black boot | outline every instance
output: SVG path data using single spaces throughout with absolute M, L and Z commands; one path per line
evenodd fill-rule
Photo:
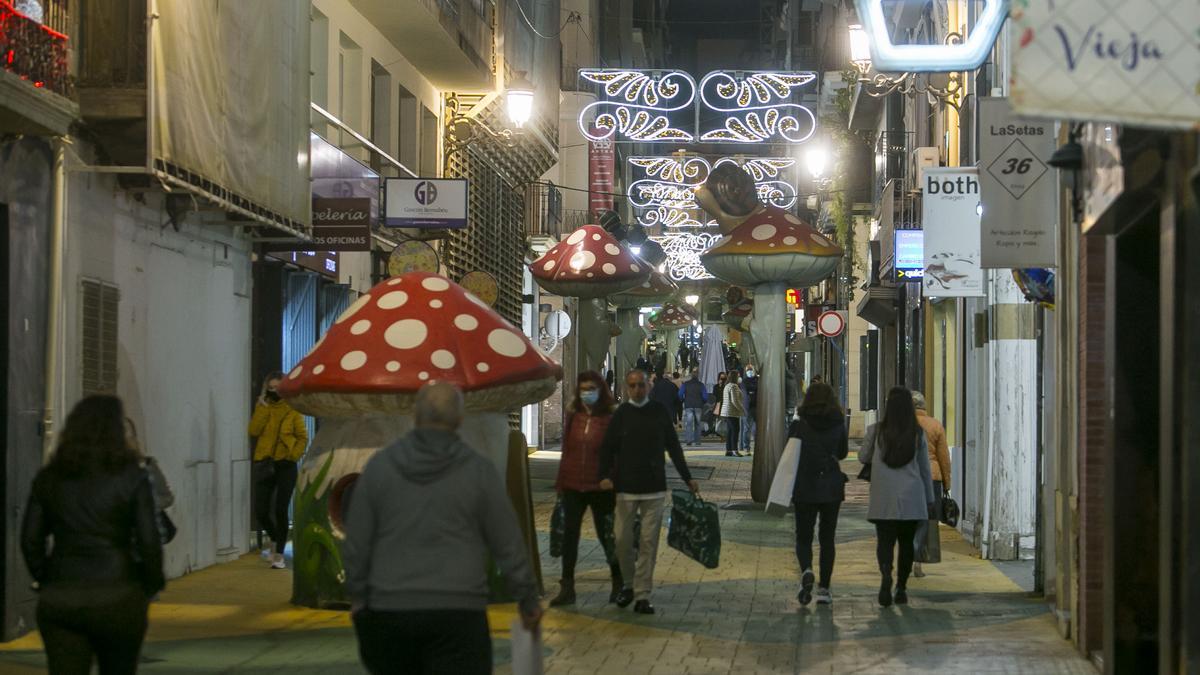
M 619 595 L 623 587 L 623 580 L 619 571 L 614 571 L 612 575 L 611 588 L 609 599 L 610 604 L 616 603 Z
M 560 582 L 560 590 L 557 596 L 551 600 L 549 604 L 553 607 L 565 605 L 574 605 L 576 598 L 573 579 L 562 579 Z
M 891 591 L 892 581 L 890 571 L 882 574 L 878 600 L 879 604 L 883 607 L 887 607 L 891 606 L 893 600 Z

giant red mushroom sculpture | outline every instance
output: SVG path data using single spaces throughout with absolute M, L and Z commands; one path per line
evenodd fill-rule
M 641 308 L 659 305 L 667 301 L 678 292 L 678 285 L 664 274 L 652 269 L 648 278 L 643 284 L 632 289 L 610 296 L 609 301 L 613 303 L 617 310 L 617 323 L 622 332 L 617 339 L 616 362 L 616 382 L 623 382 L 625 374 L 635 366 L 640 353 L 644 334 L 638 321 Z
M 777 207 L 759 203 L 753 179 L 740 167 L 728 162 L 714 168 L 697 194 L 697 202 L 719 221 L 724 236 L 700 256 L 705 268 L 717 278 L 739 286 L 752 286 L 755 291 L 751 327 L 759 371 L 757 436 L 755 442 L 751 488 L 752 498 L 759 503 L 765 501 L 786 440 L 786 421 L 784 417 L 784 397 L 786 289 L 789 285 L 805 287 L 815 284 L 835 271 L 843 255 L 841 248 L 797 217 Z
M 412 272 L 383 281 L 350 305 L 313 349 L 285 376 L 278 390 L 298 411 L 321 418 L 320 427 L 305 458 L 298 486 L 295 553 L 294 602 L 315 607 L 337 601 L 342 588 L 325 577 L 329 571 L 323 565 L 303 566 L 313 555 L 306 535 L 327 526 L 336 538 L 340 533 L 340 515 L 327 505 L 337 505 L 371 455 L 411 429 L 415 394 L 425 383 L 436 380 L 455 383 L 463 392 L 467 416 L 458 435 L 493 463 L 502 479 L 509 474 L 510 450 L 508 411 L 543 400 L 554 391 L 561 376 L 561 368 L 534 346 L 523 334 L 483 302 L 450 280 L 427 272 Z M 517 505 L 528 500 L 528 495 L 510 494 Z M 319 503 L 314 509 L 301 496 Z
M 666 348 L 668 356 L 668 365 L 674 359 L 679 347 L 679 339 L 678 330 L 693 325 L 693 322 L 698 320 L 699 315 L 695 309 L 689 305 L 670 302 L 664 304 L 661 310 L 650 317 L 649 322 L 654 329 L 664 329 L 666 340 Z
M 620 293 L 642 285 L 647 279 L 651 269 L 598 224 L 582 226 L 529 265 L 532 276 L 541 288 L 553 294 L 580 299 L 578 336 L 580 340 L 581 370 L 598 369 L 603 361 L 613 330 L 607 319 L 606 305 L 593 302 L 610 295 Z

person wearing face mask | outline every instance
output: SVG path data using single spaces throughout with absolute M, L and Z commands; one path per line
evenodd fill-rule
M 576 600 L 574 576 L 584 512 L 590 507 L 596 532 L 601 542 L 610 541 L 616 495 L 610 490 L 601 490 L 598 479 L 599 449 L 612 416 L 614 401 L 610 391 L 597 371 L 584 371 L 578 376 L 575 400 L 571 406 L 563 437 L 562 452 L 555 487 L 563 506 L 562 575 L 559 594 L 549 602 L 551 606 L 572 605 Z M 609 553 L 612 584 L 609 602 L 615 602 L 622 587 L 622 574 L 613 554 Z
M 289 526 L 288 509 L 298 474 L 297 464 L 307 448 L 308 434 L 303 417 L 279 396 L 277 389 L 285 374 L 277 371 L 267 375 L 249 425 L 249 435 L 256 439 L 253 459 L 252 476 L 255 492 L 255 514 L 260 529 L 266 531 L 274 545 L 271 568 L 285 569 L 284 552 Z
M 660 403 L 649 399 L 645 371 L 633 370 L 626 375 L 626 399 L 613 415 L 600 447 L 599 466 L 600 489 L 616 491 L 615 527 L 617 555 L 624 585 L 614 602 L 622 609 L 635 600 L 634 612 L 653 615 L 656 611 L 649 601 L 664 509 L 670 494 L 667 489 L 664 452 L 669 454 L 677 471 L 693 493 L 698 493 L 700 485 L 692 478 L 669 411 Z M 635 518 L 640 522 L 640 540 L 635 554 L 633 540 Z
M 753 366 L 746 366 L 745 371 L 745 376 L 741 383 L 741 387 L 744 395 L 744 417 L 741 424 L 740 433 L 740 443 L 743 453 L 751 455 L 757 429 L 756 411 L 757 407 L 757 397 L 759 381 Z

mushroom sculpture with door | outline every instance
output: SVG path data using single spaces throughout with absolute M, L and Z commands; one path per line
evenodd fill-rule
M 796 216 L 777 207 L 761 204 L 752 177 L 734 164 L 728 163 L 714 168 L 696 195 L 698 203 L 718 220 L 723 236 L 700 256 L 705 268 L 717 278 L 735 285 L 754 288 L 754 305 L 751 326 L 759 373 L 757 432 L 753 457 L 751 494 L 756 503 L 765 501 L 786 440 L 786 421 L 784 417 L 784 380 L 786 340 L 785 326 L 787 305 L 785 294 L 788 286 L 805 287 L 814 285 L 834 272 L 843 257 L 842 249 Z
M 525 461 L 525 441 L 519 432 L 510 432 L 507 413 L 550 396 L 561 377 L 561 368 L 534 346 L 522 333 L 475 296 L 440 275 L 412 271 L 382 282 L 356 300 L 286 377 L 278 390 L 296 410 L 320 418 L 319 429 L 302 464 L 294 510 L 294 604 L 317 607 L 336 605 L 344 600 L 340 548 L 343 521 L 356 477 L 371 456 L 413 428 L 412 411 L 416 393 L 426 383 L 436 380 L 454 383 L 462 389 L 467 416 L 459 432 L 462 440 L 493 462 L 521 519 L 533 560 L 538 560 Z
M 670 302 L 664 304 L 661 310 L 650 317 L 649 321 L 654 330 L 661 330 L 665 333 L 666 341 L 666 352 L 668 356 L 668 370 L 671 370 L 671 364 L 679 348 L 679 329 L 688 327 L 698 320 L 698 314 L 694 308 L 689 305 Z
M 626 291 L 609 296 L 609 300 L 617 308 L 617 323 L 621 331 L 617 340 L 616 369 L 616 382 L 623 382 L 625 374 L 634 367 L 640 354 L 644 333 L 639 323 L 640 309 L 657 305 L 666 302 L 678 292 L 678 285 L 664 274 L 652 269 L 649 278 L 641 285 Z
M 608 322 L 606 305 L 602 298 L 635 288 L 647 281 L 650 268 L 600 226 L 588 224 L 579 228 L 528 266 L 539 287 L 553 294 L 580 299 L 578 336 L 580 341 L 580 370 L 600 369 L 616 327 Z

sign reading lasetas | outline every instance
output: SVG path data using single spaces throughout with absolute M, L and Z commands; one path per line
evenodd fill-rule
M 1011 10 L 1016 35 L 1013 51 L 1012 103 L 1017 114 L 1117 122 L 1131 125 L 1193 128 L 1200 123 L 1200 3 L 1195 0 L 1094 0 L 1084 3 L 1038 0 L 1013 0 Z

